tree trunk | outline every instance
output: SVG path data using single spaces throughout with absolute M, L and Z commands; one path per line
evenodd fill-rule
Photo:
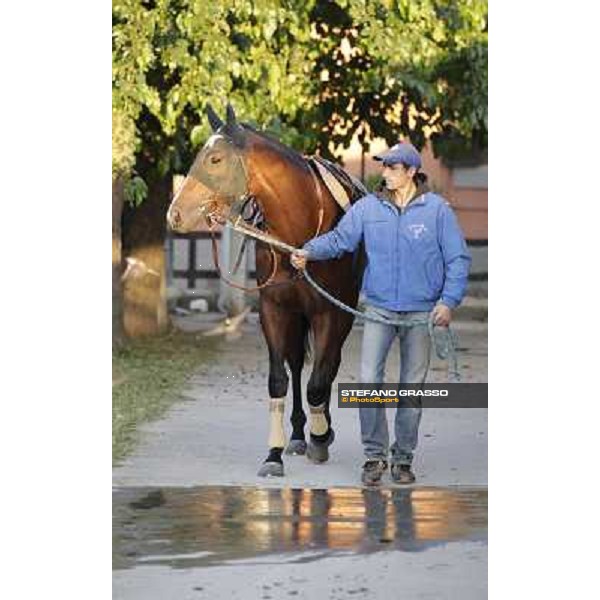
M 151 271 L 138 277 L 127 278 L 124 282 L 124 327 L 128 337 L 137 337 L 164 333 L 169 325 L 166 298 L 166 278 L 164 245 L 166 233 L 166 214 L 171 193 L 171 176 L 157 178 L 153 175 L 143 174 L 148 187 L 148 197 L 136 208 L 125 206 L 123 225 L 124 229 L 123 243 L 125 255 L 139 260 Z
M 124 184 L 123 179 L 119 177 L 113 181 L 112 186 L 112 342 L 113 348 L 118 348 L 123 344 L 124 340 L 123 315 L 123 303 L 121 279 L 121 275 L 123 270 L 122 262 L 122 241 L 121 237 L 122 233 L 121 222 L 123 209 L 124 193 Z

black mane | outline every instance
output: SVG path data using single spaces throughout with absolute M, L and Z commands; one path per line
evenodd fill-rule
M 317 178 L 322 180 L 321 174 L 314 165 L 315 161 L 320 162 L 339 183 L 345 189 L 352 204 L 368 193 L 366 187 L 359 181 L 348 173 L 339 165 L 315 155 L 310 157 L 301 154 L 290 147 L 285 145 L 273 136 L 258 130 L 247 122 L 231 124 L 225 124 L 219 131 L 230 139 L 236 145 L 241 148 L 246 146 L 245 132 L 250 131 L 262 140 L 269 146 L 280 154 L 291 163 L 300 169 L 312 171 Z

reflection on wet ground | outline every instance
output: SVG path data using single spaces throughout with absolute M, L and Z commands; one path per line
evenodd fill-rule
M 192 488 L 120 488 L 113 491 L 113 561 L 115 569 L 126 569 L 142 564 L 158 564 L 181 568 L 215 565 L 231 560 L 247 560 L 264 554 L 313 551 L 300 560 L 313 560 L 327 554 L 342 551 L 370 552 L 392 549 L 417 552 L 436 544 L 459 540 L 487 540 L 487 488 L 401 488 L 263 489 L 248 487 L 212 486 Z

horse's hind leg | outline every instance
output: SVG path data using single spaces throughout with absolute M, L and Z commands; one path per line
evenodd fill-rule
M 304 429 L 307 419 L 303 409 L 302 400 L 301 377 L 305 356 L 309 324 L 304 318 L 300 317 L 294 324 L 293 332 L 290 337 L 289 352 L 287 359 L 290 369 L 292 377 L 293 407 L 290 420 L 292 427 L 292 435 L 285 452 L 291 455 L 305 455 L 307 447 L 305 439 Z
M 318 463 L 327 461 L 329 457 L 328 446 L 334 441 L 334 431 L 331 425 L 331 418 L 329 408 L 332 384 L 338 372 L 341 360 L 341 349 L 351 327 L 352 321 L 347 316 L 334 311 L 314 315 L 311 323 L 314 333 L 315 346 L 314 351 L 315 356 L 313 369 L 307 387 L 307 398 L 310 409 L 310 441 L 307 451 L 307 456 L 314 462 Z

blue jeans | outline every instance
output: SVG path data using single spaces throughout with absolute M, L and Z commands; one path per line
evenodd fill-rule
M 399 383 L 412 383 L 423 384 L 426 379 L 431 357 L 431 340 L 426 326 L 419 325 L 411 327 L 387 325 L 370 321 L 365 321 L 362 346 L 360 382 L 365 383 L 383 383 L 386 359 L 394 339 L 398 336 L 400 347 L 400 364 Z M 422 411 L 422 403 L 413 397 L 404 399 L 397 405 L 395 417 L 395 441 L 391 448 L 391 462 L 401 464 L 411 465 L 418 438 L 418 432 Z M 387 459 L 389 440 L 386 407 L 382 405 L 359 406 L 361 437 L 366 457 Z M 367 305 L 366 312 L 378 314 L 385 317 L 398 317 L 404 320 L 420 320 L 429 316 L 430 312 L 397 312 L 378 307 Z

